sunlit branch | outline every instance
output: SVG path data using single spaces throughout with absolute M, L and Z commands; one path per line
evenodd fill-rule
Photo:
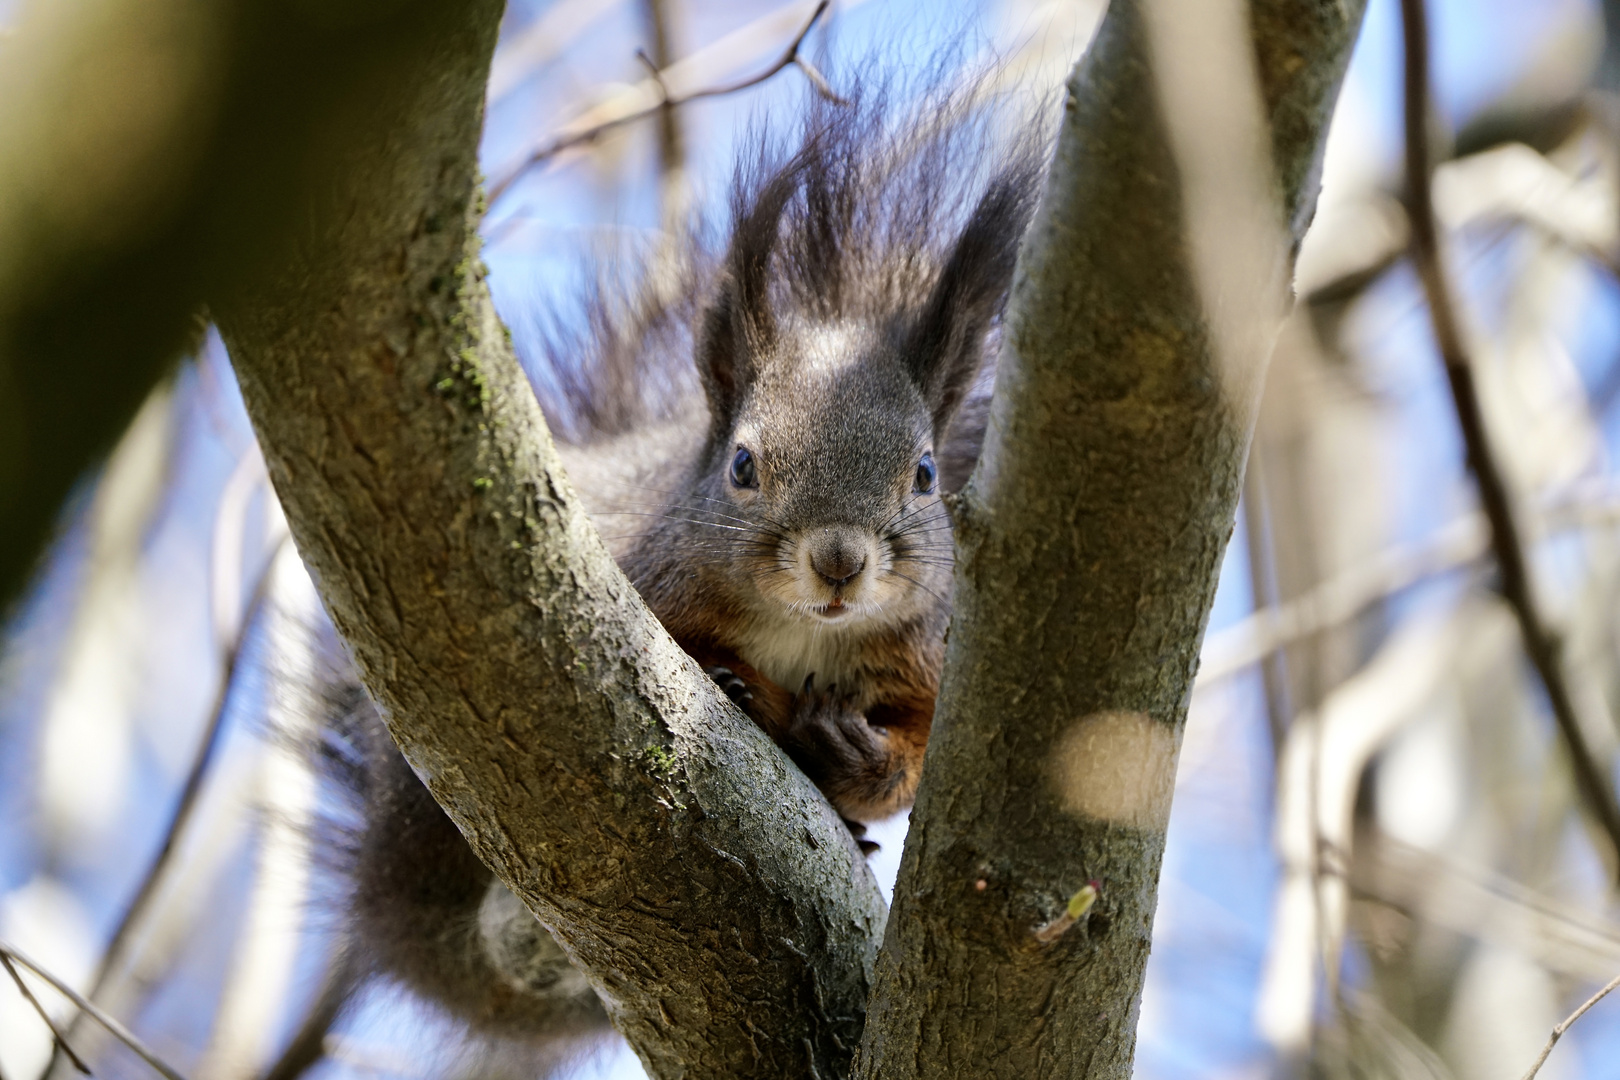
M 1357 899 L 1377 902 L 1408 917 L 1486 944 L 1504 946 L 1534 960 L 1551 973 L 1584 982 L 1604 980 L 1620 965 L 1620 929 L 1597 912 L 1554 898 L 1486 867 L 1433 850 L 1419 848 L 1380 831 L 1376 843 L 1357 848 L 1351 869 L 1350 890 Z
M 617 8 L 623 0 L 560 0 L 545 6 L 528 25 L 500 45 L 493 62 L 487 89 L 488 102 L 492 107 L 518 86 L 568 50 L 586 31 Z
M 1560 664 L 1560 644 L 1546 625 L 1537 601 L 1523 541 L 1516 524 L 1507 486 L 1491 443 L 1449 282 L 1441 261 L 1431 190 L 1428 135 L 1429 105 L 1426 11 L 1422 0 L 1401 0 L 1405 43 L 1405 147 L 1412 257 L 1427 300 L 1438 347 L 1443 360 L 1471 470 L 1475 476 L 1501 576 L 1501 591 L 1518 621 L 1527 652 L 1543 684 L 1559 730 L 1568 749 L 1581 796 L 1609 839 L 1614 859 L 1611 869 L 1620 874 L 1620 806 L 1582 731 L 1573 698 Z
M 1275 580 L 1276 559 L 1263 457 L 1258 447 L 1252 447 L 1244 478 L 1244 492 L 1241 508 L 1244 514 L 1251 585 L 1256 611 L 1275 610 L 1280 603 Z M 1263 685 L 1268 724 L 1274 752 L 1280 752 L 1293 711 L 1292 696 L 1285 660 L 1282 651 L 1274 648 L 1261 658 Z

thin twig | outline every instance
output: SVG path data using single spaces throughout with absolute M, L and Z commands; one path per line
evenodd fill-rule
M 779 59 L 764 71 L 733 83 L 701 89 L 683 96 L 670 97 L 660 74 L 654 83 L 661 99 L 649 107 L 575 131 L 562 133 L 532 153 L 520 164 L 489 189 L 488 205 L 495 205 L 515 182 L 537 165 L 565 150 L 592 141 L 611 130 L 695 100 L 731 94 L 764 83 L 789 66 L 797 66 L 821 95 L 836 103 L 845 104 L 844 99 L 837 95 L 813 64 L 799 54 L 802 43 L 827 9 L 830 0 L 822 0 Z
M 0 941 L 0 954 L 23 966 L 47 982 L 82 1011 L 94 1019 L 116 1038 L 139 1056 L 168 1080 L 185 1080 L 182 1076 L 153 1052 L 137 1037 L 120 1023 L 87 1000 L 58 978 L 11 945 Z
M 646 0 L 645 6 L 657 56 L 649 56 L 645 50 L 637 48 L 635 56 L 645 69 L 658 92 L 661 103 L 657 123 L 660 180 L 659 189 L 660 215 L 663 239 L 660 250 L 667 251 L 674 242 L 686 201 L 685 158 L 680 116 L 670 99 L 670 93 L 661 66 L 670 63 L 669 36 L 662 0 Z
M 1548 1040 L 1534 1063 L 1522 1080 L 1533 1080 L 1547 1059 L 1553 1048 L 1570 1027 L 1603 998 L 1620 986 L 1620 976 L 1616 976 L 1558 1025 L 1554 1027 Z
M 660 95 L 659 108 L 667 107 L 670 103 L 670 97 L 660 69 L 643 48 L 637 48 L 634 54 L 636 60 L 641 63 Z
M 64 1034 L 24 981 L 9 956 L 0 951 L 0 966 L 3 966 L 28 1004 L 34 1009 L 51 1034 L 55 1047 L 65 1054 L 76 1069 L 86 1076 L 93 1076 L 92 1072 L 88 1066 L 70 1046 Z
M 1544 623 L 1535 595 L 1523 541 L 1516 525 L 1506 483 L 1492 449 L 1452 295 L 1441 260 L 1431 193 L 1428 129 L 1429 111 L 1427 25 L 1423 0 L 1401 0 L 1405 46 L 1405 149 L 1412 255 L 1428 304 L 1437 344 L 1444 363 L 1470 465 L 1476 479 L 1500 573 L 1502 594 L 1516 615 L 1527 652 L 1545 688 L 1558 728 L 1570 755 L 1580 795 L 1609 838 L 1614 854 L 1613 870 L 1620 874 L 1620 806 L 1582 731 L 1573 700 L 1560 664 L 1560 643 Z

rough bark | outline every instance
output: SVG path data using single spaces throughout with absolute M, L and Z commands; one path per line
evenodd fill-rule
M 1229 385 L 1234 368 L 1220 362 L 1187 235 L 1183 176 L 1150 64 L 1149 17 L 1143 0 L 1114 0 L 1088 53 L 1074 73 L 1044 204 L 1020 256 L 986 449 L 956 507 L 958 563 L 945 677 L 856 1073 L 872 1080 L 959 1077 L 1129 1077 L 1175 764 L 1201 640 L 1234 515 L 1253 417 L 1252 396 Z M 1299 239 L 1312 213 L 1326 125 L 1353 43 L 1363 5 L 1331 0 L 1254 0 L 1249 15 L 1261 98 L 1269 121 L 1278 247 Z M 1100 889 L 1092 910 L 1065 930 L 1065 907 L 1093 879 Z M 1252 380 L 1266 356 L 1236 356 Z
M 860 1027 L 884 906 L 847 831 L 817 792 L 666 635 L 603 548 L 559 464 L 534 397 L 491 306 L 477 254 L 476 156 L 483 90 L 501 8 L 498 0 L 431 5 L 395 29 L 395 54 L 338 109 L 302 227 L 271 274 L 214 302 L 247 405 L 299 551 L 405 754 L 479 854 L 554 933 L 588 977 L 653 1077 L 831 1077 L 845 1075 Z

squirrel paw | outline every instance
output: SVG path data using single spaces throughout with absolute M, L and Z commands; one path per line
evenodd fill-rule
M 870 815 L 871 808 L 885 805 L 904 778 L 904 766 L 891 746 L 888 731 L 869 724 L 864 716 L 853 709 L 851 697 L 837 693 L 836 684 L 817 691 L 812 674 L 795 700 L 793 714 L 782 745 L 791 758 L 822 791 L 846 819 Z M 877 846 L 856 836 L 864 851 Z
M 754 697 L 747 684 L 730 669 L 722 666 L 705 667 L 705 672 L 727 696 L 734 704 L 745 711 Z
M 874 841 L 865 838 L 866 834 L 866 826 L 860 822 L 844 818 L 843 821 L 864 856 L 869 856 L 881 849 L 881 845 Z

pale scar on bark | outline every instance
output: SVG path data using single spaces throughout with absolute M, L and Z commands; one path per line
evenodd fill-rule
M 1062 808 L 1078 816 L 1146 829 L 1164 829 L 1168 822 L 1180 738 L 1171 727 L 1139 712 L 1105 711 L 1082 716 L 1061 736 L 1053 756 L 1052 779 Z

